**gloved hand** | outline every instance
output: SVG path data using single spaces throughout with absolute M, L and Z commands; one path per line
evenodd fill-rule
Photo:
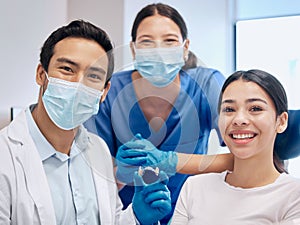
M 170 192 L 167 187 L 168 180 L 168 176 L 161 170 L 159 174 L 159 179 L 155 182 L 151 184 L 145 184 L 141 176 L 136 172 L 134 174 L 134 178 L 135 192 L 133 198 L 132 205 L 134 213 L 139 222 L 143 225 L 153 224 L 157 222 L 163 218 L 170 213 L 172 209 L 171 205 L 171 201 Z
M 167 173 L 169 177 L 174 175 L 176 172 L 176 167 L 178 162 L 178 158 L 176 153 L 172 151 L 162 151 L 158 149 L 149 141 L 145 139 L 139 134 L 137 134 L 134 139 L 126 143 L 119 147 L 116 157 L 117 171 L 116 175 L 119 180 L 127 184 L 133 182 L 133 175 L 135 171 L 137 171 L 139 166 L 147 167 L 145 166 L 157 167 L 161 170 Z

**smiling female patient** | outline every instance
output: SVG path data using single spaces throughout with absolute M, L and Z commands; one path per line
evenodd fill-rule
M 203 224 L 207 225 L 226 224 L 234 225 L 247 224 L 300 224 L 300 181 L 286 174 L 278 162 L 277 157 L 273 152 L 274 144 L 277 133 L 282 133 L 286 129 L 288 119 L 286 94 L 280 82 L 273 76 L 261 70 L 237 71 L 227 78 L 222 88 L 219 103 L 219 126 L 223 139 L 234 157 L 234 170 L 221 173 L 212 173 L 190 177 L 184 184 L 179 197 L 171 224 Z

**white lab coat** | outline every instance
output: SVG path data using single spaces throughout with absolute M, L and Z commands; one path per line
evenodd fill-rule
M 25 112 L 21 112 L 10 125 L 0 131 L 0 224 L 3 225 L 9 224 L 14 225 L 56 225 L 55 215 L 50 190 L 40 157 L 35 145 L 29 133 L 26 120 Z M 92 166 L 100 214 L 100 220 L 102 225 L 126 224 L 135 224 L 135 220 L 131 206 L 126 211 L 122 211 L 122 205 L 118 193 L 113 173 L 113 167 L 110 153 L 104 141 L 94 134 L 88 133 L 90 141 L 89 146 L 85 154 L 87 161 Z

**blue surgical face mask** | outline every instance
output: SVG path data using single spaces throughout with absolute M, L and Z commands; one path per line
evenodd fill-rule
M 89 87 L 77 82 L 71 82 L 56 78 L 50 77 L 47 75 L 49 82 L 46 90 L 43 95 L 42 99 L 43 103 L 48 115 L 55 125 L 60 128 L 64 130 L 69 130 L 73 129 L 82 124 L 87 120 L 93 115 L 97 114 L 99 107 L 100 99 L 104 92 Z
M 184 65 L 184 60 L 183 53 L 184 55 L 183 45 L 179 46 L 166 48 L 145 48 L 135 49 L 135 58 L 134 67 L 141 75 L 155 86 L 158 87 L 164 87 L 168 85 L 173 81 L 183 65 Z

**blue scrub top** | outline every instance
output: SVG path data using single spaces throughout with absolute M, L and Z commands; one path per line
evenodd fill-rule
M 212 129 L 216 129 L 218 134 L 217 125 L 218 118 L 217 107 L 220 90 L 225 78 L 221 73 L 213 69 L 199 67 L 185 71 L 180 70 L 180 81 L 181 83 L 180 92 L 168 117 L 161 128 L 157 131 L 153 130 L 149 125 L 138 103 L 133 86 L 131 75 L 133 71 L 124 71 L 113 74 L 111 81 L 111 87 L 105 100 L 100 106 L 99 113 L 84 124 L 88 130 L 101 136 L 106 142 L 113 156 L 115 156 L 119 146 L 133 138 L 135 134 L 139 133 L 145 138 L 152 142 L 157 148 L 163 151 L 174 151 L 186 153 L 206 154 L 209 136 Z M 179 192 L 188 175 L 178 174 L 170 178 L 168 185 L 171 192 L 172 204 L 174 210 Z M 125 207 L 131 202 L 134 189 L 129 185 L 120 191 L 120 196 Z

